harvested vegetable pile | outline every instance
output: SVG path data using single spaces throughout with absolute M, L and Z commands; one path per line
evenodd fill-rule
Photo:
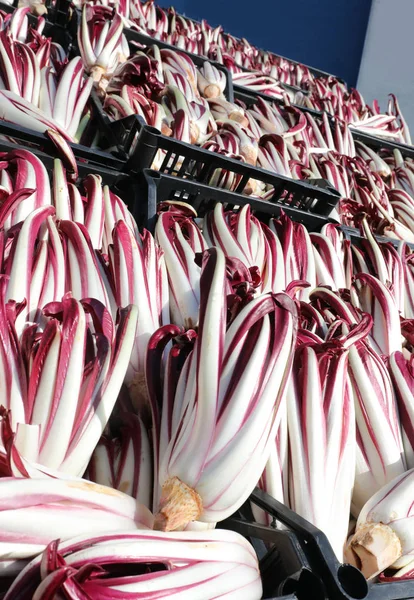
M 317 77 L 306 67 L 262 51 L 203 22 L 199 24 L 147 2 L 73 5 L 70 13 L 78 18 L 77 36 L 66 47 L 54 39 L 54 29 L 42 14 L 47 8 L 38 2 L 0 15 L 0 119 L 46 135 L 57 148 L 52 169 L 40 151 L 17 145 L 11 135 L 1 133 L 0 181 L 0 587 L 4 581 L 5 600 L 102 598 L 261 599 L 263 592 L 258 557 L 248 541 L 222 523 L 244 506 L 256 485 L 325 532 L 338 560 L 356 565 L 367 578 L 388 581 L 413 578 L 414 400 L 414 161 L 401 145 L 412 143 L 397 101 L 392 95 L 386 114 L 366 105 L 361 95 L 333 77 Z M 327 180 L 340 194 L 337 207 L 319 230 L 280 210 L 267 220 L 244 203 L 232 208 L 221 202 L 197 212 L 191 204 L 172 197 L 159 204 L 155 228 L 150 231 L 136 222 L 132 197 L 136 173 L 119 172 L 131 185 L 120 192 L 93 170 L 84 174 L 85 159 L 77 157 L 78 143 L 96 150 L 106 143 L 96 119 L 97 106 L 106 125 L 136 115 L 167 136 L 294 180 Z M 218 168 L 209 174 L 209 185 L 237 191 L 241 176 Z M 174 45 L 179 49 L 131 43 L 126 28 Z M 270 199 L 273 190 L 252 176 L 245 191 L 251 198 Z M 254 94 L 252 104 L 228 98 L 229 82 Z M 358 139 L 356 132 L 377 134 L 380 149 Z M 269 515 L 252 505 L 256 521 L 270 526 Z M 159 149 L 152 167 L 159 168 L 166 154 Z M 201 65 L 183 49 L 204 57 Z M 352 237 L 346 234 L 346 226 L 357 228 Z M 382 148 L 384 139 L 400 143 Z

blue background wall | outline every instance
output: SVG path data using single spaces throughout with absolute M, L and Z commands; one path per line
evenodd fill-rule
M 343 78 L 351 85 L 356 84 L 371 4 L 371 0 L 251 0 L 171 0 L 177 11 L 197 20 L 204 18 L 213 26 L 221 24 L 225 30 L 238 37 L 245 37 L 252 43 L 260 47 L 324 70 Z M 161 4 L 168 5 L 165 0 Z

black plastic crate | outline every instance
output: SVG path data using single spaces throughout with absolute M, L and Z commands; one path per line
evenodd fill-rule
M 276 528 L 276 521 L 281 523 L 294 538 L 297 545 L 297 556 L 302 557 L 302 569 L 310 570 L 313 579 L 307 578 L 301 597 L 299 586 L 296 590 L 299 600 L 302 598 L 320 600 L 361 600 L 369 597 L 369 585 L 362 573 L 356 568 L 347 564 L 341 564 L 337 559 L 324 533 L 307 521 L 257 487 L 249 499 L 273 518 L 273 529 L 279 533 L 279 538 L 286 530 Z M 274 555 L 283 557 L 283 549 L 279 547 L 275 538 Z M 294 589 L 295 581 L 287 580 L 283 586 Z M 270 578 L 274 577 L 274 568 L 269 573 Z
M 342 230 L 346 238 L 350 240 L 353 245 L 357 246 L 361 246 L 366 239 L 364 235 L 356 228 L 345 226 L 341 226 L 341 230 Z M 373 234 L 375 239 L 379 243 L 390 243 L 397 248 L 401 242 L 401 240 L 394 238 Z M 414 250 L 414 243 L 406 242 L 407 246 Z
M 414 146 L 386 139 L 359 131 L 353 128 L 350 128 L 354 140 L 359 141 L 376 151 L 383 150 L 387 150 L 391 152 L 395 150 L 399 150 L 404 158 L 410 158 L 414 159 Z
M 140 197 L 140 191 L 136 177 L 130 174 L 105 167 L 103 164 L 91 164 L 77 160 L 76 162 L 78 173 L 78 182 L 80 182 L 89 174 L 101 175 L 103 185 L 108 185 L 114 193 L 121 197 L 131 211 L 135 208 L 139 207 Z M 56 151 L 53 155 L 47 154 L 38 148 L 34 148 L 8 142 L 0 139 L 0 152 L 10 152 L 13 150 L 22 150 L 29 151 L 38 157 L 44 165 L 49 174 L 52 174 L 54 166 L 54 161 L 57 156 Z
M 293 64 L 302 66 L 308 69 L 312 75 L 316 78 L 324 78 L 335 77 L 340 82 L 346 85 L 346 81 L 342 78 L 336 76 L 323 70 L 313 67 L 292 59 L 284 57 L 284 56 L 272 53 L 276 57 L 287 61 Z
M 14 142 L 33 152 L 37 150 L 52 156 L 57 156 L 57 150 L 55 145 L 46 134 L 27 129 L 16 124 L 0 120 L 0 139 L 0 143 L 6 143 L 1 138 L 4 136 L 10 139 Z M 122 160 L 107 152 L 102 151 L 79 144 L 68 142 L 74 154 L 76 159 L 89 168 L 91 172 L 98 167 L 102 167 L 108 170 L 125 171 L 126 165 L 126 159 Z
M 4 2 L 0 1 L 0 11 L 2 11 L 8 14 L 9 14 L 13 13 L 18 4 L 18 0 L 14 0 L 12 5 L 11 3 L 11 5 Z
M 251 542 L 258 556 L 264 591 L 264 598 L 285 598 L 284 594 L 292 594 L 299 600 L 352 600 L 368 598 L 368 584 L 361 572 L 351 565 L 342 565 L 336 558 L 325 535 L 310 523 L 261 490 L 256 488 L 249 500 L 241 509 L 237 515 L 220 524 L 220 527 L 237 531 Z M 264 526 L 254 522 L 250 502 L 256 504 L 274 520 L 270 526 Z
M 239 195 L 244 192 L 250 180 L 257 180 L 273 188 L 273 194 L 268 202 L 299 209 L 306 212 L 328 216 L 337 205 L 340 198 L 339 193 L 325 180 L 313 180 L 311 184 L 305 181 L 294 180 L 224 156 L 174 139 L 163 135 L 155 128 L 142 125 L 141 121 L 135 117 L 129 117 L 111 124 L 112 131 L 116 131 L 118 143 L 129 155 L 126 170 L 137 173 L 151 167 L 158 150 L 164 151 L 164 157 L 158 172 L 207 184 L 215 171 L 219 169 L 239 175 L 239 181 L 234 191 Z
M 280 86 L 288 92 L 290 91 L 293 92 L 299 92 L 305 95 L 309 95 L 309 90 L 300 87 L 295 85 L 289 84 L 279 81 Z M 250 73 L 255 73 L 259 72 L 263 74 L 264 78 L 265 77 L 269 76 L 267 75 L 261 71 L 256 70 L 252 70 L 242 66 L 236 63 L 237 67 L 243 72 Z M 242 86 L 237 86 L 240 87 L 244 87 Z
M 233 192 L 223 189 L 209 186 L 202 183 L 147 169 L 146 168 L 140 178 L 140 186 L 139 203 L 133 209 L 134 216 L 138 223 L 153 232 L 155 227 L 158 203 L 169 200 L 185 202 L 193 207 L 201 217 L 219 202 L 229 209 L 243 206 L 248 204 L 258 218 L 266 222 L 272 217 L 279 217 L 282 210 L 293 220 L 305 224 L 310 231 L 319 231 L 324 224 L 332 221 L 328 217 L 308 212 L 279 203 L 276 196 L 271 202 Z
M 269 526 L 262 525 L 255 522 L 249 501 L 237 513 L 230 518 L 220 523 L 220 528 L 228 529 L 236 532 L 248 539 L 257 554 L 263 587 L 263 600 L 310 600 L 327 600 L 324 587 L 318 575 L 313 573 L 311 564 L 302 546 L 304 541 L 299 539 L 300 535 L 291 528 L 280 529 L 276 526 L 275 521 Z M 250 501 L 254 502 L 256 490 L 251 496 Z M 269 495 L 269 501 L 273 500 Z
M 242 101 L 248 107 L 250 107 L 257 103 L 259 97 L 267 102 L 279 104 L 284 106 L 285 104 L 283 100 L 274 97 L 269 95 L 254 91 L 250 90 L 243 86 L 238 86 L 234 85 L 234 96 L 235 100 Z M 299 105 L 292 103 L 293 107 L 305 113 L 308 113 L 314 117 L 321 118 L 323 113 L 314 109 L 305 106 Z
M 265 100 L 270 101 L 283 102 L 283 98 L 278 98 L 274 96 L 253 90 L 245 86 L 239 85 L 236 83 L 233 84 L 234 96 L 236 98 L 241 98 L 241 96 L 249 96 L 252 98 L 261 98 Z M 302 90 L 286 86 L 286 84 L 280 84 L 285 91 L 286 92 L 293 91 L 297 92 L 298 91 L 302 92 Z M 295 107 L 302 108 L 298 105 L 294 104 Z
M 67 23 L 70 15 L 71 7 L 71 0 L 47 0 L 48 4 L 48 11 L 50 11 L 52 15 L 50 20 L 55 23 L 60 25 L 66 29 Z
M 265 595 L 264 598 L 284 598 L 276 593 L 291 593 L 301 600 L 412 600 L 414 596 L 414 580 L 389 583 L 369 583 L 358 569 L 350 565 L 339 563 L 324 533 L 291 510 L 261 490 L 256 488 L 249 499 L 272 517 L 273 522 L 270 527 L 262 526 L 254 522 L 250 508 L 250 504 L 246 503 L 237 516 L 229 519 L 219 526 L 237 531 L 249 539 L 258 553 Z M 276 522 L 282 523 L 284 528 L 278 528 Z

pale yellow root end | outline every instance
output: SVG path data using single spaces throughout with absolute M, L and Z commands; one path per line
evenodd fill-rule
M 43 3 L 37 3 L 32 5 L 31 6 L 31 13 L 37 16 L 42 16 L 48 13 L 48 11 L 46 7 Z
M 186 70 L 187 76 L 188 76 L 188 80 L 194 92 L 196 97 L 199 97 L 199 95 L 197 83 L 197 79 L 193 77 L 193 75 L 191 71 L 190 70 Z
M 240 148 L 240 152 L 241 154 L 245 159 L 247 163 L 253 166 L 256 166 L 258 154 L 258 149 L 252 146 L 248 145 Z
M 249 179 L 245 187 L 244 192 L 246 195 L 250 195 L 256 192 L 257 186 L 257 181 L 252 179 Z
M 99 83 L 103 76 L 104 76 L 105 70 L 101 67 L 97 65 L 96 65 L 91 68 L 90 74 L 92 78 L 95 83 Z
M 402 554 L 401 542 L 395 532 L 388 526 L 381 523 L 366 523 L 358 528 L 356 532 L 351 539 L 345 550 L 345 560 L 360 569 L 366 578 L 369 579 L 374 577 L 392 565 Z
M 234 111 L 229 114 L 229 119 L 234 121 L 238 123 L 242 126 L 244 127 L 248 127 L 249 126 L 249 122 L 246 116 L 242 113 L 238 111 Z
M 205 87 L 205 88 L 203 92 L 203 96 L 208 99 L 218 98 L 221 94 L 221 90 L 219 86 L 216 84 L 210 84 Z
M 190 122 L 190 140 L 191 144 L 195 144 L 198 142 L 200 135 L 200 130 L 198 126 L 194 122 Z
M 161 125 L 161 133 L 166 136 L 171 137 L 172 135 L 172 130 L 167 124 L 163 122 Z
M 90 74 L 94 82 L 95 88 L 97 93 L 100 97 L 104 97 L 110 80 L 106 77 L 106 73 L 105 69 L 97 65 L 91 68 Z
M 177 477 L 172 477 L 166 481 L 163 486 L 159 506 L 159 511 L 155 517 L 154 530 L 167 531 L 181 530 L 189 523 L 198 519 L 202 512 L 202 500 L 198 493 L 184 483 Z

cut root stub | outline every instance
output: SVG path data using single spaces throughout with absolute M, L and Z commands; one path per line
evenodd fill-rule
M 198 519 L 202 512 L 202 500 L 198 493 L 184 483 L 177 477 L 172 477 L 165 482 L 162 489 L 159 511 L 155 518 L 154 530 L 167 531 L 181 530 L 189 523 Z
M 381 523 L 366 523 L 359 527 L 354 535 L 351 539 L 345 551 L 345 560 L 360 569 L 367 579 L 371 579 L 392 565 L 402 554 L 402 549 L 400 540 L 394 531 L 388 526 Z
M 94 65 L 90 70 L 90 75 L 94 82 L 96 92 L 99 96 L 104 97 L 106 93 L 106 89 L 109 83 L 108 74 L 107 76 L 106 70 L 102 67 L 98 65 Z
M 43 16 L 48 13 L 47 7 L 41 2 L 35 2 L 30 5 L 30 11 L 33 15 L 38 16 Z M 19 7 L 24 6 L 19 3 Z
M 212 99 L 217 98 L 221 96 L 221 90 L 219 86 L 216 84 L 212 83 L 208 85 L 204 88 L 203 95 L 205 98 Z

